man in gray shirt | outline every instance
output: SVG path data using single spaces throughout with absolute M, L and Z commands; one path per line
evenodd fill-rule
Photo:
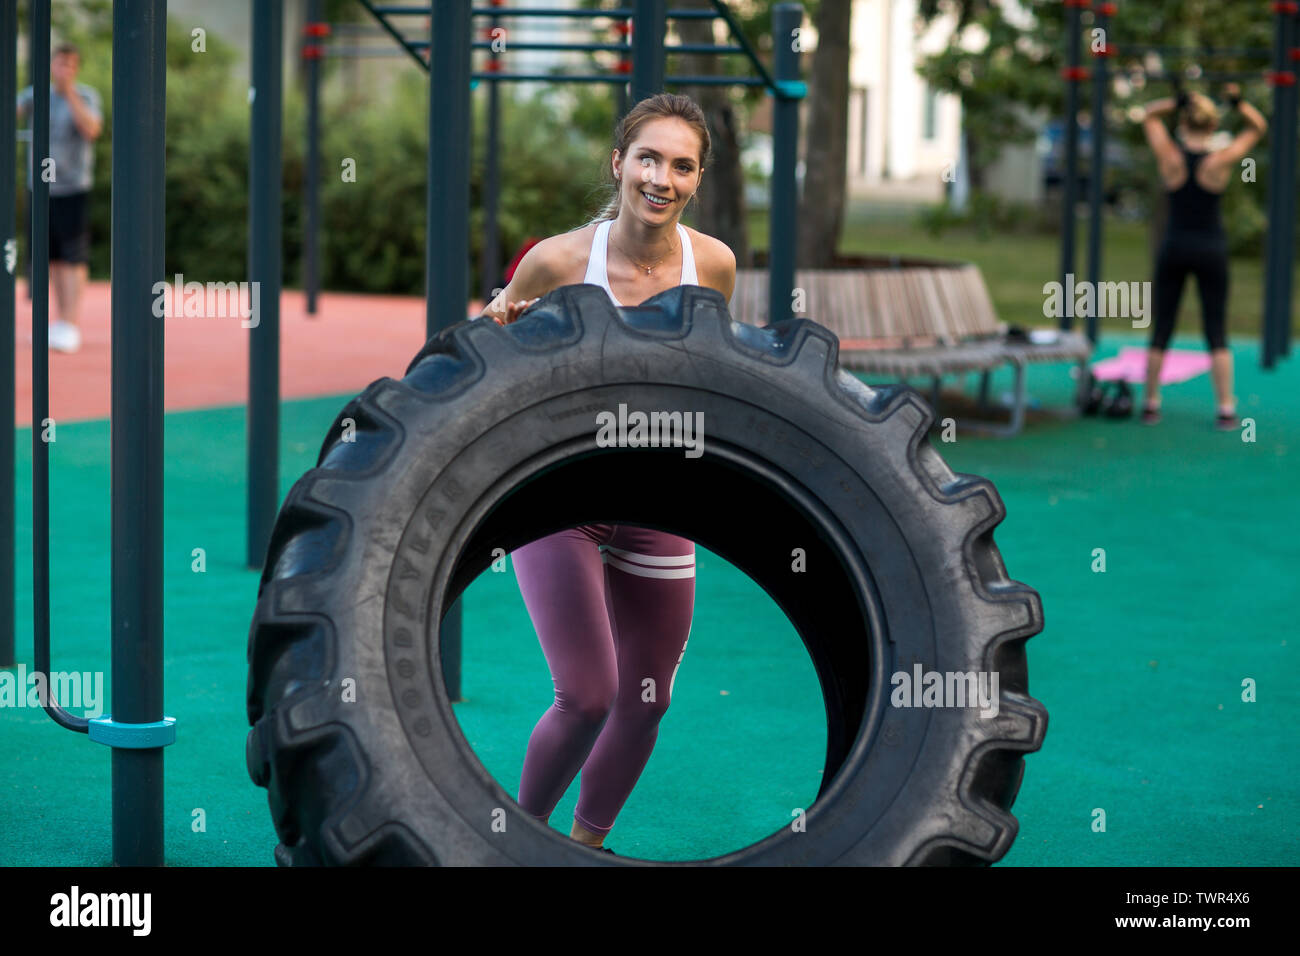
M 49 238 L 50 278 L 59 315 L 49 326 L 49 347 L 66 352 L 76 352 L 81 341 L 78 319 L 80 297 L 87 281 L 90 244 L 89 215 L 89 195 L 93 180 L 93 143 L 103 129 L 100 97 L 93 88 L 75 82 L 80 64 L 79 50 L 72 44 L 62 44 L 54 49 L 51 61 L 50 130 L 50 156 L 39 158 L 40 175 L 49 182 Z M 18 117 L 24 117 L 32 108 L 33 90 L 29 86 L 17 96 Z M 32 189 L 32 163 L 28 163 L 28 189 Z

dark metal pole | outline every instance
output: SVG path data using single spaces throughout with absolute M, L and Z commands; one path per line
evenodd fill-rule
M 426 335 L 431 338 L 441 331 L 466 320 L 469 295 L 469 260 L 468 251 L 471 120 L 470 105 L 471 0 L 431 0 L 429 131 L 426 226 Z M 450 699 L 461 700 L 461 603 L 458 598 L 447 610 L 439 626 L 442 671 Z
M 50 64 L 50 0 L 31 0 L 29 9 L 31 38 L 29 71 L 33 89 L 30 155 L 32 188 L 29 194 L 32 319 L 33 354 L 32 359 L 32 466 L 34 670 L 48 675 L 50 648 L 49 549 L 49 446 L 44 434 L 49 414 L 48 328 L 49 324 L 49 230 L 48 211 L 49 183 L 45 176 L 45 159 L 49 156 Z M 47 710 L 53 718 L 64 725 L 57 710 Z
M 1280 7 L 1275 6 L 1275 29 L 1272 66 L 1273 102 L 1272 114 L 1274 128 L 1269 146 L 1270 170 L 1268 216 L 1268 227 L 1266 239 L 1263 318 L 1260 348 L 1260 360 L 1262 368 L 1271 369 L 1275 363 L 1275 329 L 1278 319 L 1278 279 L 1281 269 L 1280 246 L 1282 213 L 1284 206 L 1283 191 L 1288 188 L 1288 178 L 1283 171 L 1285 135 L 1282 125 L 1282 108 L 1285 102 L 1283 89 L 1277 78 L 1286 67 L 1285 17 Z
M 501 256 L 498 221 L 500 167 L 499 158 L 500 118 L 499 83 L 487 83 L 488 106 L 487 110 L 486 155 L 484 159 L 484 206 L 485 220 L 480 264 L 482 297 L 485 303 L 490 303 L 494 297 L 493 292 L 501 275 Z M 497 71 L 500 65 L 499 54 L 495 46 L 489 49 L 489 71 Z M 493 15 L 489 20 L 489 40 L 495 40 L 494 32 L 499 25 L 499 19 Z
M 281 200 L 282 5 L 280 0 L 252 0 L 252 95 L 250 156 L 249 273 L 259 307 L 249 319 L 249 397 L 247 411 L 247 491 L 248 497 L 247 566 L 261 569 L 266 555 L 279 500 L 278 475 L 279 435 L 279 304 L 282 277 Z
M 1281 195 L 1285 205 L 1281 221 L 1282 233 L 1278 303 L 1278 319 L 1275 329 L 1274 356 L 1287 357 L 1290 351 L 1292 315 L 1292 296 L 1295 240 L 1297 131 L 1297 105 L 1300 101 L 1300 93 L 1295 84 L 1296 72 L 1300 65 L 1294 58 L 1297 38 L 1297 6 L 1292 2 L 1284 17 L 1284 44 L 1287 51 L 1284 67 L 1291 81 L 1285 85 L 1285 107 L 1279 119 L 1283 125 L 1284 160 L 1282 168 L 1285 179 Z
M 163 720 L 162 525 L 163 322 L 153 316 L 153 287 L 160 274 L 164 238 L 161 214 L 163 183 L 156 179 L 163 167 L 166 57 L 166 0 L 114 0 L 113 21 L 112 306 L 112 659 L 113 721 L 142 725 Z M 114 747 L 112 757 L 113 853 L 116 865 L 158 866 L 163 864 L 163 747 L 132 749 Z
M 633 53 L 633 71 L 631 101 L 633 105 L 664 90 L 665 58 L 664 42 L 667 20 L 667 0 L 635 0 L 635 17 L 632 37 Z
M 49 182 L 45 160 L 49 158 L 50 106 L 50 0 L 31 0 L 29 8 L 33 58 L 29 68 L 33 84 L 31 157 L 33 169 L 30 202 L 32 249 L 33 300 L 32 415 L 33 613 L 34 626 L 33 647 L 34 672 L 48 675 L 50 671 L 49 522 L 49 449 L 46 426 L 49 421 L 49 352 L 48 348 L 49 288 Z M 70 715 L 51 695 L 41 706 L 58 725 L 77 732 L 88 733 L 88 718 Z
M 1067 83 L 1065 113 L 1065 160 L 1060 269 L 1062 288 L 1073 286 L 1068 277 L 1074 272 L 1075 250 L 1075 207 L 1077 202 L 1078 156 L 1078 131 L 1079 83 L 1084 72 L 1080 65 L 1081 9 L 1090 5 L 1090 0 L 1063 0 L 1067 9 L 1066 34 L 1067 66 L 1063 72 Z M 1067 307 L 1060 320 L 1060 326 L 1064 331 L 1073 327 L 1072 304 L 1067 303 Z
M 308 0 L 307 16 L 309 35 L 314 41 L 305 46 L 307 92 L 306 115 L 306 146 L 304 239 L 303 243 L 305 304 L 307 313 L 314 315 L 317 311 L 317 298 L 320 284 L 319 275 L 319 151 L 320 135 L 319 112 L 321 57 L 323 50 L 318 34 L 309 32 L 321 28 L 321 0 Z
M 620 52 L 619 69 L 621 73 L 631 70 L 633 53 L 630 41 L 633 20 L 627 19 L 619 22 L 618 28 L 622 45 L 626 48 L 624 52 Z M 624 82 L 616 86 L 616 115 L 620 120 L 630 109 L 630 96 L 628 83 Z
M 17 0 L 0 0 L 0 264 L 0 425 L 0 586 L 0 668 L 16 664 L 15 641 L 15 471 L 16 443 L 15 354 L 16 292 L 15 275 L 17 247 L 16 238 L 16 206 L 13 185 L 15 180 L 17 65 Z
M 34 39 L 30 28 L 27 35 L 27 56 L 26 60 L 28 85 L 35 86 L 33 79 L 33 71 L 36 60 L 34 52 Z M 27 276 L 28 280 L 26 296 L 30 302 L 33 297 L 32 268 L 33 266 L 31 252 L 29 248 L 27 260 Z M 28 146 L 28 155 L 30 160 L 32 144 L 29 139 Z
M 1089 176 L 1089 203 L 1090 211 L 1088 257 L 1089 282 L 1095 293 L 1101 280 L 1105 162 L 1106 106 L 1109 84 L 1108 61 L 1112 48 L 1109 43 L 1109 20 L 1115 9 L 1114 3 L 1104 2 L 1098 5 L 1094 26 L 1102 31 L 1104 45 L 1102 49 L 1093 51 L 1094 70 L 1092 79 L 1091 124 L 1091 166 Z M 1087 316 L 1086 326 L 1088 338 L 1095 347 L 1098 341 L 1098 309 L 1094 307 Z
M 797 245 L 797 153 L 800 100 L 789 96 L 779 89 L 773 93 L 773 165 L 769 217 L 769 324 L 792 317 L 792 298 L 795 285 L 795 257 Z M 779 3 L 773 9 L 773 65 L 776 82 L 798 81 L 800 76 L 800 55 L 794 44 L 795 32 L 802 24 L 803 9 L 799 3 Z

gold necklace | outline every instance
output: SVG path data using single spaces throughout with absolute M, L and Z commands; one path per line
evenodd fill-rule
M 652 275 L 653 269 L 656 266 L 668 255 L 676 251 L 676 249 L 672 248 L 658 259 L 649 267 L 643 265 L 634 258 L 629 255 L 621 246 L 615 243 L 615 246 L 639 268 L 644 270 L 647 276 Z

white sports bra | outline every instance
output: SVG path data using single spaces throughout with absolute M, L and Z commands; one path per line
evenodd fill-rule
M 599 223 L 593 237 L 589 261 L 583 282 L 597 285 L 604 288 L 616 306 L 623 307 L 614 296 L 609 284 L 606 265 L 609 229 L 613 220 L 605 220 Z M 676 228 L 682 244 L 683 255 L 681 275 L 679 284 L 699 285 L 690 237 L 682 225 L 677 223 Z

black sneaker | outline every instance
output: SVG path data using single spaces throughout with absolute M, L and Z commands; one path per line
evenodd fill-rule
M 613 853 L 615 852 L 611 849 L 604 847 L 602 847 L 603 852 Z
M 1239 421 L 1235 413 L 1227 414 L 1220 413 L 1216 415 L 1216 427 L 1218 430 L 1231 431 L 1236 430 L 1239 426 Z
M 1134 407 L 1131 392 L 1126 381 L 1119 380 L 1116 395 L 1103 407 L 1103 416 L 1114 419 L 1127 418 L 1132 416 Z
M 1081 411 L 1084 416 L 1094 416 L 1098 414 L 1105 399 L 1105 393 L 1101 382 L 1089 373 L 1089 382 L 1086 396 Z

